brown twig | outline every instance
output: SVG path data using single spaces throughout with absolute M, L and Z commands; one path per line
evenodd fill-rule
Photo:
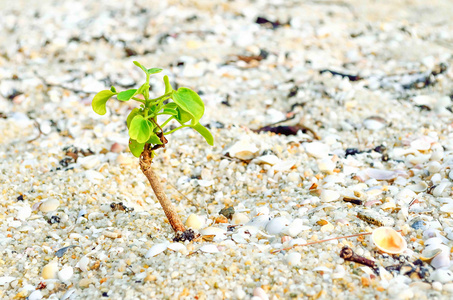
M 154 192 L 163 209 L 165 214 L 168 219 L 171 226 L 176 233 L 185 231 L 185 228 L 181 220 L 176 211 L 174 206 L 167 197 L 162 186 L 158 177 L 153 170 L 151 166 L 152 162 L 152 151 L 149 144 L 145 144 L 145 148 L 140 157 L 140 167 L 142 171 L 149 181 Z
M 42 131 L 40 127 L 40 125 L 38 121 L 34 120 L 34 123 L 39 132 L 37 136 L 34 138 L 26 142 L 29 143 L 30 143 L 36 140 L 42 135 Z

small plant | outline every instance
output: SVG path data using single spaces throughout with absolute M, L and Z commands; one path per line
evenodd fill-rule
M 135 65 L 141 68 L 146 73 L 146 81 L 137 89 L 131 89 L 119 92 L 112 86 L 110 90 L 103 90 L 96 94 L 92 102 L 92 108 L 97 114 L 104 115 L 106 111 L 106 104 L 109 99 L 114 96 L 120 101 L 134 100 L 141 103 L 140 108 L 134 108 L 129 114 L 126 121 L 129 132 L 129 148 L 133 155 L 140 158 L 139 164 L 142 171 L 149 181 L 153 190 L 161 205 L 173 229 L 178 236 L 189 239 L 192 233 L 185 233 L 185 228 L 174 207 L 165 194 L 159 179 L 151 167 L 152 161 L 155 155 L 155 150 L 163 148 L 168 141 L 165 136 L 183 128 L 191 127 L 203 136 L 209 145 L 213 145 L 214 140 L 209 130 L 198 122 L 204 114 L 204 103 L 196 92 L 188 88 L 182 87 L 174 91 L 170 84 L 168 77 L 164 75 L 165 93 L 157 98 L 149 98 L 149 86 L 150 75 L 162 72 L 161 68 L 146 68 L 134 60 Z M 165 126 L 175 119 L 181 126 L 168 131 L 164 131 Z M 161 115 L 169 116 L 162 124 L 158 124 L 157 118 Z

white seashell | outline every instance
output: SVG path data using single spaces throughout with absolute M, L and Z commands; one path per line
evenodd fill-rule
M 49 199 L 41 203 L 40 207 L 39 205 L 39 210 L 46 213 L 48 212 L 55 211 L 58 207 L 60 204 L 59 200 L 55 199 Z
M 447 204 L 446 204 L 440 207 L 440 211 L 447 213 L 453 213 L 453 203 L 449 203 Z
M 327 145 L 323 143 L 319 142 L 312 142 L 310 143 L 305 143 L 303 144 L 307 153 L 314 157 L 319 158 L 323 158 L 329 155 L 330 147 Z
M 168 249 L 173 250 L 171 251 L 179 252 L 188 248 L 183 244 L 181 243 L 172 243 L 168 245 Z
M 15 208 L 18 210 L 17 213 L 16 218 L 22 221 L 24 221 L 31 216 L 32 210 L 30 206 L 26 205 Z
M 296 172 L 290 172 L 287 176 L 287 181 L 296 183 L 300 183 L 301 182 L 301 178 L 300 173 Z
M 149 249 L 145 255 L 145 258 L 150 258 L 155 256 L 165 251 L 168 247 L 169 243 L 160 243 L 153 245 L 150 250 Z
M 321 191 L 320 199 L 324 202 L 328 202 L 335 201 L 340 199 L 341 195 L 339 192 L 332 190 L 327 190 L 325 189 Z
M 89 156 L 83 157 L 79 157 L 77 161 L 77 163 L 86 169 L 93 169 L 93 168 L 101 163 L 100 159 L 95 155 L 91 155 Z
M 202 187 L 207 187 L 211 186 L 215 184 L 215 181 L 213 180 L 197 180 L 197 183 Z
M 246 214 L 242 213 L 237 213 L 237 212 L 233 214 L 232 219 L 232 223 L 235 225 L 244 224 L 250 221 L 250 220 Z
M 280 234 L 283 230 L 287 226 L 289 225 L 289 221 L 286 218 L 282 217 L 277 217 L 269 221 L 265 228 L 268 233 L 272 235 Z
M 4 286 L 8 284 L 16 279 L 16 277 L 8 276 L 4 276 L 0 277 L 0 286 Z
M 296 163 L 296 161 L 294 160 L 286 160 L 288 161 L 283 161 L 279 162 L 272 167 L 271 170 L 273 170 L 275 172 L 284 172 L 290 170 Z
M 208 245 L 204 245 L 197 250 L 199 250 L 206 253 L 218 253 L 219 251 L 216 245 L 212 244 L 206 244 Z
M 415 192 L 407 188 L 404 188 L 403 190 L 398 193 L 395 197 L 397 201 L 397 202 L 401 202 L 407 204 L 409 203 L 417 196 Z
M 442 194 L 444 191 L 450 184 L 449 182 L 444 182 L 446 181 L 439 183 L 434 189 L 432 193 L 433 196 L 438 197 L 442 196 Z
M 236 233 L 231 235 L 232 239 L 233 240 L 237 243 L 240 244 L 244 244 L 248 243 L 247 238 L 249 237 L 247 236 L 243 233 Z
M 44 279 L 55 279 L 57 278 L 58 268 L 58 262 L 54 261 L 53 261 L 44 266 L 42 270 L 41 275 Z
M 410 145 L 413 148 L 420 151 L 426 151 L 430 149 L 431 147 L 431 143 L 435 142 L 434 141 L 432 138 L 426 137 L 422 137 L 411 142 Z
M 427 183 L 423 181 L 421 181 L 417 183 L 418 184 L 408 186 L 408 188 L 415 192 L 422 192 L 426 190 L 429 187 Z
M 247 139 L 242 139 L 234 144 L 233 146 L 229 148 L 227 152 L 228 152 L 231 157 L 240 158 L 238 159 L 245 160 L 249 160 L 255 158 L 259 150 L 256 146 L 256 145 L 252 143 Z
M 453 180 L 453 170 L 449 172 L 449 179 L 452 180 Z
M 336 166 L 336 164 L 329 156 L 318 161 L 317 163 L 319 171 L 323 172 L 332 173 Z
M 303 229 L 303 220 L 299 218 L 295 218 L 287 228 L 287 233 L 292 237 L 294 237 L 298 235 Z
M 437 161 L 434 161 L 428 164 L 428 171 L 432 174 L 439 172 L 441 168 L 441 164 Z
M 63 269 L 58 272 L 58 277 L 62 282 L 69 281 L 73 275 L 73 268 L 70 266 L 62 268 Z
M 450 265 L 450 251 L 449 247 L 445 247 L 448 249 L 442 249 L 441 248 L 442 252 L 435 256 L 430 263 L 432 267 L 433 267 L 436 269 L 444 268 L 448 268 Z
M 439 184 L 441 182 L 442 178 L 441 174 L 437 173 L 435 173 L 431 178 L 432 183 L 435 185 Z
M 256 287 L 253 291 L 253 296 L 257 297 L 262 300 L 269 300 L 269 297 L 268 296 L 262 288 L 258 287 Z
M 254 218 L 245 225 L 247 225 L 254 226 L 259 228 L 264 229 L 270 221 L 270 219 L 269 215 L 265 214 L 264 215 L 260 215 Z
M 375 131 L 380 130 L 387 126 L 387 122 L 381 117 L 377 116 L 373 116 L 365 119 L 363 122 L 364 127 L 369 130 L 373 130 Z
M 87 256 L 83 256 L 76 265 L 76 267 L 80 268 L 81 270 L 85 272 L 88 271 L 88 265 L 90 261 L 90 260 Z
M 408 155 L 406 160 L 410 163 L 414 165 L 422 164 L 428 162 L 431 157 L 431 154 L 424 154 L 426 155 L 420 154 L 415 155 L 417 156 L 412 155 Z
M 252 160 L 252 163 L 259 164 L 268 164 L 272 166 L 282 161 L 276 156 L 271 154 L 269 154 L 267 155 L 260 156 Z
M 300 253 L 296 252 L 292 252 L 287 255 L 285 259 L 287 264 L 290 266 L 296 266 L 300 264 L 301 263 L 301 259 L 302 255 Z
M 211 235 L 223 235 L 227 233 L 227 230 L 223 229 L 224 228 L 212 227 L 208 227 L 201 230 L 200 229 L 200 234 L 204 236 Z
M 270 210 L 268 206 L 256 206 L 258 207 L 254 207 L 252 211 L 252 215 L 256 216 L 261 215 L 269 215 L 270 211 Z
M 389 227 L 380 227 L 373 230 L 371 237 L 372 241 L 378 249 L 386 253 L 393 254 L 398 254 L 404 252 L 407 248 L 407 244 L 404 238 L 400 234 L 400 233 Z
M 371 178 L 378 180 L 390 180 L 396 178 L 398 174 L 394 171 L 384 170 L 373 168 L 368 168 L 365 170 L 365 174 L 369 176 Z
M 245 225 L 241 227 L 237 230 L 237 233 L 246 234 L 248 234 L 250 236 L 254 236 L 260 232 L 259 228 L 254 226 L 246 225 Z
M 449 270 L 443 269 L 437 269 L 430 275 L 429 279 L 433 281 L 437 281 L 441 283 L 445 283 L 453 281 L 453 272 Z
M 86 170 L 84 173 L 85 176 L 91 183 L 96 184 L 100 183 L 101 181 L 105 179 L 105 177 L 99 172 L 92 170 Z
M 205 223 L 203 218 L 195 214 L 190 214 L 185 223 L 185 226 L 189 228 L 191 228 L 195 230 L 198 230 L 204 226 L 204 222 Z
M 43 298 L 42 292 L 40 290 L 36 290 L 32 292 L 27 298 L 27 300 L 39 300 Z
M 415 96 L 412 100 L 414 103 L 420 106 L 426 106 L 432 108 L 437 101 L 434 97 L 426 95 L 417 95 L 419 96 Z

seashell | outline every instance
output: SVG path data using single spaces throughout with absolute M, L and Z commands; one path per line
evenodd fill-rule
M 169 243 L 160 243 L 153 245 L 150 250 L 149 249 L 145 255 L 145 258 L 150 258 L 155 256 L 165 251 L 168 247 Z
M 32 210 L 30 206 L 25 205 L 15 208 L 18 210 L 17 213 L 16 218 L 22 221 L 24 221 L 31 216 Z
M 415 192 L 419 193 L 424 191 L 429 187 L 427 183 L 423 181 L 421 181 L 416 184 L 408 186 L 407 188 L 408 188 Z
M 190 214 L 185 223 L 185 226 L 189 228 L 191 228 L 195 230 L 198 230 L 203 227 L 205 222 L 204 221 L 201 217 L 195 214 Z
M 252 160 L 252 163 L 259 164 L 268 164 L 272 166 L 282 161 L 276 156 L 272 154 L 269 154 L 267 155 L 260 156 Z
M 438 248 L 437 249 L 427 250 L 425 249 L 421 254 L 418 258 L 425 262 L 431 262 L 435 257 L 441 253 L 442 253 L 442 250 Z
M 43 298 L 42 292 L 40 290 L 36 290 L 32 292 L 27 298 L 27 300 L 39 300 Z
M 296 163 L 296 161 L 294 160 L 286 160 L 288 161 L 283 161 L 279 162 L 272 167 L 271 170 L 273 170 L 275 172 L 284 172 L 290 170 Z
M 227 152 L 228 152 L 231 157 L 234 157 L 243 160 L 250 160 L 254 158 L 257 154 L 259 150 L 256 146 L 256 145 L 252 143 L 247 139 L 242 139 L 234 144 L 233 146 L 229 148 Z
M 253 226 L 246 225 L 239 228 L 237 232 L 243 234 L 248 234 L 250 236 L 254 236 L 261 231 L 258 229 L 260 228 Z
M 312 142 L 310 143 L 305 143 L 303 144 L 306 152 L 312 156 L 318 158 L 323 158 L 329 155 L 330 147 L 327 145 L 323 143 L 319 142 Z
M 187 249 L 185 245 L 181 243 L 172 243 L 168 245 L 168 249 L 173 250 L 171 251 L 179 252 L 183 250 Z
M 420 229 L 423 230 L 427 228 L 427 223 L 425 221 L 421 220 L 417 220 L 413 222 L 410 226 L 415 229 L 418 230 Z
M 411 142 L 410 145 L 413 148 L 420 151 L 426 151 L 430 149 L 431 147 L 432 142 L 434 142 L 435 141 L 431 138 L 427 137 L 422 137 Z
M 256 287 L 253 291 L 253 296 L 259 298 L 261 300 L 269 300 L 269 298 L 268 296 L 262 288 L 258 287 Z
M 373 168 L 369 168 L 365 169 L 365 174 L 369 176 L 371 178 L 378 180 L 390 180 L 396 178 L 398 174 L 394 171 L 384 170 Z
M 39 210 L 46 213 L 48 212 L 55 211 L 58 207 L 60 204 L 59 200 L 55 199 L 49 199 L 41 203 L 40 207 L 39 205 Z
M 215 184 L 215 181 L 213 180 L 197 180 L 197 183 L 202 187 L 207 187 L 211 186 Z
M 386 253 L 393 254 L 398 254 L 404 252 L 407 248 L 407 244 L 403 237 L 400 234 L 400 233 L 389 227 L 381 227 L 374 229 L 372 233 L 371 238 L 376 247 L 380 250 Z
M 236 234 L 232 234 L 232 238 L 236 243 L 240 244 L 244 244 L 248 243 L 247 238 L 249 237 L 247 236 L 243 233 L 234 233 Z
M 336 166 L 336 164 L 329 156 L 318 161 L 318 167 L 319 171 L 323 172 L 332 173 Z
M 338 192 L 333 190 L 322 189 L 320 197 L 321 201 L 325 202 L 329 202 L 338 200 L 341 196 L 342 195 Z
M 441 164 L 437 161 L 433 161 L 428 164 L 428 172 L 429 170 L 430 174 L 433 174 L 439 172 L 441 168 Z
M 290 236 L 283 236 L 281 239 L 281 243 L 283 244 L 292 240 L 292 237 Z
M 337 266 L 334 270 L 332 275 L 332 279 L 335 279 L 344 278 L 344 277 L 346 273 L 344 266 L 341 265 L 337 265 Z
M 44 279 L 55 279 L 57 278 L 58 268 L 58 262 L 54 261 L 53 261 L 44 266 L 42 270 L 41 275 Z
M 62 282 L 69 281 L 70 279 L 73 275 L 73 268 L 70 266 L 66 266 L 68 267 L 61 268 L 63 269 L 58 272 L 58 277 Z
M 78 164 L 84 168 L 88 170 L 89 169 L 93 169 L 93 168 L 101 163 L 100 159 L 95 155 L 91 155 L 89 156 L 83 157 L 79 157 L 77 161 Z
M 296 252 L 292 252 L 287 255 L 285 259 L 286 263 L 290 266 L 296 266 L 300 264 L 301 263 L 301 259 L 302 255 L 300 253 Z
M 99 172 L 92 170 L 86 170 L 84 173 L 85 176 L 91 183 L 96 184 L 100 183 L 101 181 L 105 179 L 104 175 L 103 175 Z
M 232 223 L 236 225 L 248 223 L 250 220 L 246 214 L 242 213 L 236 213 L 238 212 L 234 213 L 232 219 Z
M 289 225 L 289 221 L 286 218 L 282 217 L 277 217 L 269 221 L 269 222 L 266 226 L 266 230 L 269 234 L 273 235 L 281 233 L 285 227 Z
M 287 230 L 286 230 L 289 236 L 294 237 L 298 235 L 304 228 L 303 227 L 303 220 L 299 218 L 295 218 L 287 228 Z
M 447 204 L 446 204 L 440 207 L 440 211 L 447 213 L 453 213 L 453 203 L 449 203 Z
M 16 279 L 16 277 L 8 276 L 1 276 L 0 279 L 0 286 L 4 286 L 8 284 Z
M 404 188 L 403 190 L 398 193 L 395 197 L 398 202 L 402 202 L 407 204 L 409 203 L 417 196 L 415 192 L 407 188 Z
M 420 154 L 416 154 L 418 155 L 408 155 L 406 160 L 410 163 L 414 165 L 422 164 L 427 162 L 430 160 L 431 156 L 431 154 L 424 154 L 426 155 Z
M 437 281 L 441 283 L 445 283 L 453 281 L 453 272 L 449 270 L 443 269 L 437 269 L 430 275 L 429 279 L 433 281 Z
M 76 267 L 80 268 L 82 271 L 86 272 L 88 269 L 88 265 L 90 261 L 90 260 L 87 256 L 83 256 L 76 265 Z
M 301 181 L 301 177 L 300 173 L 296 172 L 291 172 L 287 175 L 287 179 L 289 182 L 300 183 Z
M 375 131 L 380 130 L 387 126 L 387 123 L 385 119 L 381 117 L 377 116 L 373 116 L 366 118 L 363 122 L 363 124 L 366 129 Z
M 449 182 L 443 181 L 436 186 L 432 192 L 432 195 L 436 197 L 440 197 L 444 191 L 450 184 Z
M 245 225 L 247 225 L 257 227 L 263 229 L 265 228 L 270 221 L 270 219 L 269 215 L 265 214 L 261 215 L 260 215 L 254 218 Z
M 208 245 L 204 245 L 197 250 L 199 250 L 206 253 L 218 253 L 219 251 L 219 250 L 216 245 L 212 244 L 206 244 Z
M 227 230 L 221 228 L 215 227 L 208 227 L 201 230 L 200 229 L 200 234 L 204 236 L 211 235 L 215 235 L 215 236 L 219 235 L 223 235 L 227 233 Z
M 444 268 L 448 268 L 450 265 L 450 248 L 446 246 L 441 249 L 441 252 L 434 257 L 433 258 L 431 261 L 430 265 L 436 269 Z

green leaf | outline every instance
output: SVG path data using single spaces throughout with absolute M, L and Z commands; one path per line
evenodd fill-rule
M 176 111 L 177 109 L 178 115 L 174 118 L 178 119 L 176 120 L 183 125 L 187 122 L 192 119 L 192 115 L 189 113 L 183 110 L 179 107 L 177 107 Z
M 106 103 L 115 93 L 110 90 L 103 90 L 96 94 L 92 102 L 92 107 L 95 113 L 99 114 L 100 115 L 104 115 L 106 112 Z
M 214 139 L 212 135 L 209 130 L 199 123 L 198 123 L 195 125 L 191 126 L 191 127 L 203 136 L 208 144 L 212 146 L 213 146 L 214 142 Z
M 167 75 L 165 75 L 163 79 L 165 84 L 165 94 L 166 94 L 172 91 L 173 90 L 171 85 L 169 81 L 169 79 Z
M 148 74 L 148 70 L 142 65 L 138 62 L 137 61 L 133 61 L 134 64 L 139 67 L 147 74 Z
M 144 149 L 145 143 L 139 143 L 135 140 L 131 139 L 129 139 L 129 148 L 132 154 L 136 157 L 140 157 L 140 156 Z
M 174 116 L 178 115 L 178 113 L 175 109 L 165 108 L 164 108 L 162 112 L 163 114 L 170 115 L 176 115 Z
M 151 69 L 147 69 L 147 74 L 151 75 L 154 74 L 159 73 L 163 71 L 163 69 L 157 68 L 149 68 Z
M 162 144 L 161 140 L 159 138 L 156 134 L 153 133 L 148 140 L 147 143 L 156 145 L 157 144 Z
M 117 99 L 121 101 L 129 101 L 135 94 L 137 90 L 138 89 L 131 89 L 121 92 L 117 95 Z
M 192 119 L 192 125 L 195 125 L 200 120 L 204 113 L 204 104 L 198 94 L 190 89 L 182 87 L 177 90 L 173 95 L 172 98 L 177 105 L 183 110 L 190 114 L 193 118 Z
M 145 143 L 149 138 L 152 132 L 153 127 L 152 124 L 141 115 L 136 115 L 132 120 L 130 124 L 129 133 L 130 138 L 135 140 L 139 143 Z
M 134 108 L 129 114 L 127 118 L 127 128 L 131 127 L 130 126 L 130 124 L 133 118 L 137 115 L 141 113 L 140 109 L 136 108 Z
M 176 103 L 172 102 L 168 103 L 163 106 L 164 109 L 167 108 L 176 110 L 178 106 Z
M 117 93 L 116 88 L 113 86 L 111 86 L 110 90 L 115 93 Z
M 139 88 L 135 93 L 135 95 L 142 94 L 144 97 L 146 93 L 147 90 L 149 94 L 149 86 L 150 88 L 149 84 L 145 83 L 143 85 L 139 87 Z

